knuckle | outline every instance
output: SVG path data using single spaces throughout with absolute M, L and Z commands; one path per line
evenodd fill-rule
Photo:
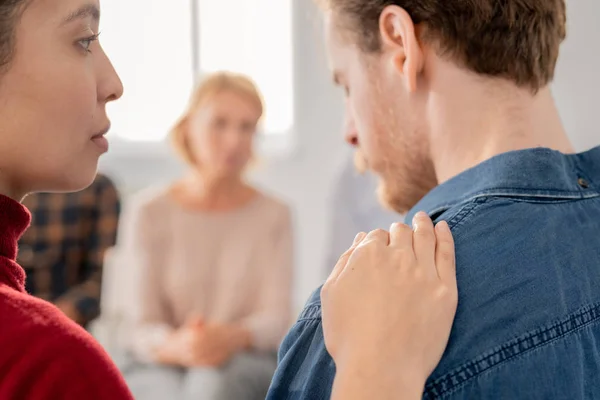
M 394 229 L 402 231 L 412 231 L 412 229 L 408 224 L 404 223 L 398 223 L 394 224 Z
M 380 243 L 379 241 L 372 239 L 370 239 L 365 241 L 360 245 L 356 248 L 354 252 L 358 255 L 370 254 L 375 251 Z
M 426 276 L 422 270 L 421 268 L 413 268 L 410 273 L 411 280 L 415 282 L 421 282 L 426 280 Z
M 458 294 L 457 290 L 451 288 L 445 285 L 440 285 L 438 288 L 437 293 L 437 297 L 445 302 L 453 303 L 454 304 L 458 302 Z
M 425 239 L 429 239 L 431 240 L 435 238 L 434 230 L 426 227 L 421 227 L 414 231 L 414 235 L 417 237 Z
M 406 224 L 400 224 L 397 229 L 399 233 L 400 233 L 408 239 L 412 238 L 412 234 L 413 230 L 411 227 Z
M 401 266 L 408 266 L 404 264 L 413 259 L 413 252 L 412 248 L 398 248 L 396 247 L 390 250 L 392 251 L 391 255 L 392 259 L 393 259 L 398 262 L 402 263 Z
M 367 250 L 372 247 L 372 242 L 368 241 L 364 241 L 354 250 L 353 255 L 355 255 L 355 257 L 360 257 L 365 251 L 369 251 Z
M 393 224 L 392 230 L 397 234 L 404 240 L 408 240 L 412 238 L 412 234 L 413 230 L 411 227 L 406 224 L 403 223 Z
M 449 249 L 440 249 L 439 253 L 440 259 L 444 262 L 449 263 L 453 263 L 455 260 L 455 255 L 453 250 Z
M 338 261 L 338 265 L 340 262 L 344 262 L 349 258 L 353 251 L 352 250 L 348 250 L 342 254 L 339 258 Z
M 370 235 L 373 237 L 382 238 L 380 237 L 385 237 L 389 235 L 388 232 L 382 229 L 376 229 L 372 231 L 371 230 Z

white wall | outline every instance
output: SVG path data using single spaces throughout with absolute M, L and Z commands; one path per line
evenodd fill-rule
M 296 298 L 298 305 L 302 304 L 308 295 L 320 282 L 327 243 L 328 199 L 335 174 L 344 155 L 348 151 L 341 138 L 342 102 L 341 92 L 332 87 L 321 38 L 321 25 L 318 12 L 310 0 L 295 1 L 295 14 L 296 102 L 296 148 L 289 157 L 267 158 L 263 167 L 254 174 L 255 180 L 261 185 L 289 201 L 295 211 L 297 227 L 297 272 Z M 600 14 L 600 3 L 594 0 L 569 0 L 568 4 L 569 36 L 563 47 L 554 86 L 554 92 L 565 124 L 577 148 L 581 150 L 600 144 L 600 136 L 594 116 L 598 111 L 597 95 L 600 91 L 600 44 L 600 26 L 596 24 L 596 16 Z M 170 180 L 181 172 L 181 167 L 172 159 L 162 156 L 152 156 L 132 158 L 117 154 L 107 156 L 102 162 L 101 168 L 111 174 L 129 191 L 157 182 Z
M 600 129 L 597 117 L 600 111 L 599 97 L 600 93 L 600 27 L 597 23 L 597 17 L 600 13 L 600 3 L 596 0 L 567 0 L 567 9 L 568 25 L 567 38 L 561 50 L 553 91 L 564 123 L 574 143 L 578 150 L 584 150 L 594 146 L 600 144 Z

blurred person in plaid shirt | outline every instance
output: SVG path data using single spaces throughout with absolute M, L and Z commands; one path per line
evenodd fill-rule
M 27 273 L 26 290 L 35 296 L 54 303 L 70 318 L 84 327 L 99 314 L 99 304 L 102 273 L 102 264 L 105 251 L 115 245 L 119 215 L 121 208 L 119 196 L 114 184 L 108 177 L 98 174 L 92 185 L 82 191 L 74 193 L 46 193 L 30 194 L 23 203 L 32 213 L 32 223 L 19 242 L 18 261 Z

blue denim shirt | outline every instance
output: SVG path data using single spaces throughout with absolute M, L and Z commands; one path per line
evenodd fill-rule
M 438 186 L 417 204 L 407 217 L 409 222 L 416 211 L 425 210 L 436 220 L 448 220 L 456 242 L 459 304 L 448 347 L 440 363 L 427 382 L 423 399 L 600 399 L 600 147 L 581 154 L 567 155 L 541 148 L 506 153 L 493 158 Z M 267 399 L 329 399 L 336 368 L 324 345 L 319 290 L 309 300 L 298 321 L 282 344 L 278 368 Z

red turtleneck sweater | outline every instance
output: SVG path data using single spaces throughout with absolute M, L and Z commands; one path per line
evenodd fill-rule
M 28 295 L 24 290 L 25 272 L 16 262 L 18 239 L 29 225 L 31 217 L 27 209 L 17 202 L 0 195 L 0 400 L 129 400 L 133 398 L 119 372 L 102 348 L 88 333 L 66 317 L 53 305 Z

